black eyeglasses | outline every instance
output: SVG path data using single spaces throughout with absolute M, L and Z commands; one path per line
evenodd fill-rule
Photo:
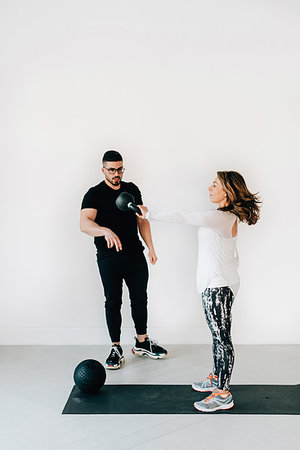
M 108 168 L 102 167 L 106 170 L 111 174 L 113 175 L 114 174 L 117 172 L 119 174 L 124 173 L 125 169 L 124 167 L 118 168 L 119 169 Z

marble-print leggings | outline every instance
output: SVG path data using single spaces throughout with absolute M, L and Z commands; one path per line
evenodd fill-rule
M 234 351 L 231 338 L 231 308 L 234 300 L 234 296 L 230 288 L 227 286 L 225 287 L 207 288 L 202 294 L 202 301 L 207 323 L 212 334 L 213 342 L 213 373 L 218 376 L 218 389 L 228 390 L 234 362 Z

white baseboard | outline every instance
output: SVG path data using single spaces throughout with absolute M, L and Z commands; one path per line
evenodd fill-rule
M 4 327 L 0 329 L 0 345 L 110 345 L 110 340 L 108 334 L 107 329 L 102 327 L 86 328 L 62 328 Z M 298 327 L 283 326 L 269 329 L 265 326 L 246 326 L 234 327 L 233 334 L 233 344 L 245 344 L 249 345 L 254 344 L 287 344 L 291 345 L 296 344 L 300 344 L 300 333 Z M 202 326 L 195 328 L 167 328 L 151 327 L 148 331 L 151 338 L 159 341 L 162 345 L 171 344 L 211 344 L 211 338 L 207 327 Z M 121 340 L 123 344 L 132 344 L 135 335 L 133 327 L 123 327 Z

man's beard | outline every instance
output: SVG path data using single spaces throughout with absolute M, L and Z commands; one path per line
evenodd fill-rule
M 112 184 L 117 185 L 119 185 L 121 181 L 120 178 L 116 178 L 118 179 L 112 179 Z

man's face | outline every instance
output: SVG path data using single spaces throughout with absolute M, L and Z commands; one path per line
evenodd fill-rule
M 123 161 L 119 161 L 115 162 L 116 161 L 108 162 L 110 161 L 105 161 L 103 166 L 102 171 L 104 174 L 106 179 L 110 184 L 114 186 L 118 186 L 122 180 L 124 168 L 123 167 Z

